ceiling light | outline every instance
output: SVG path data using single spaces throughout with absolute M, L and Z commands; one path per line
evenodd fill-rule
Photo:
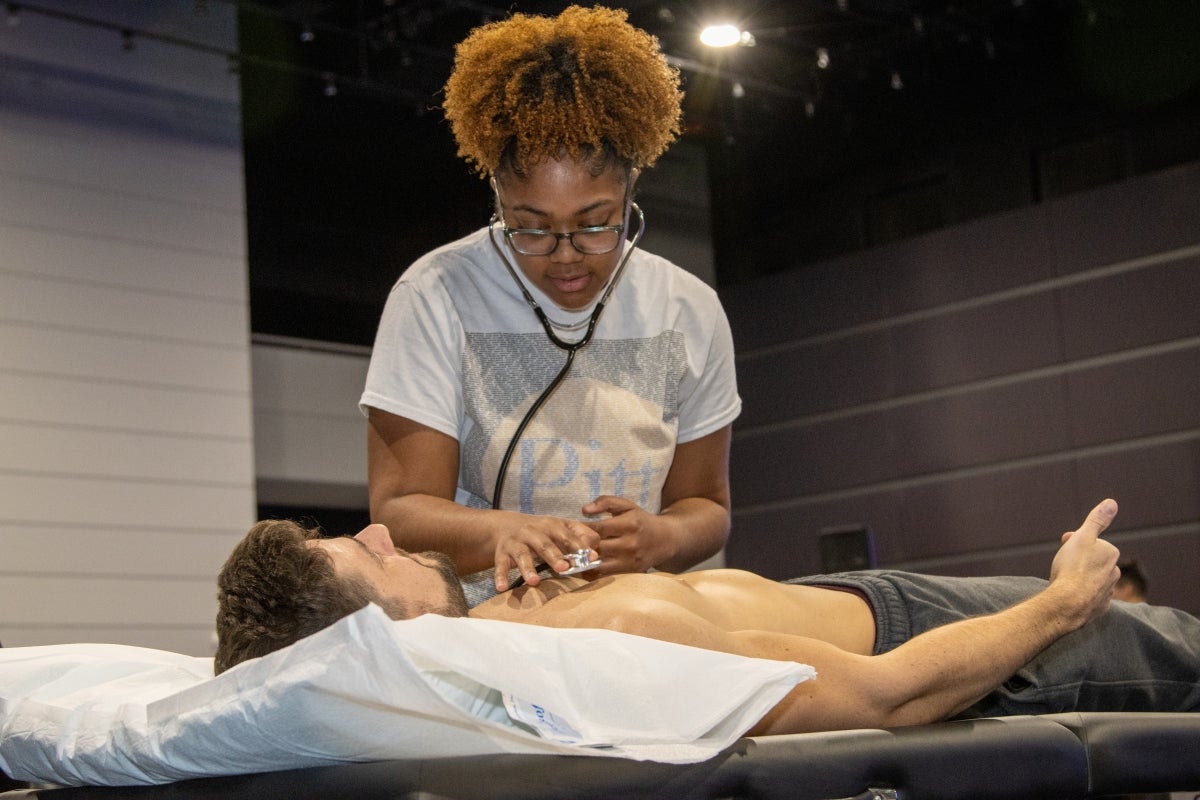
M 745 34 L 734 24 L 721 24 L 719 25 L 709 25 L 702 30 L 700 37 L 702 43 L 711 47 L 729 47 L 741 43 Z

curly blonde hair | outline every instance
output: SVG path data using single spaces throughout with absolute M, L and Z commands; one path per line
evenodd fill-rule
M 668 65 L 655 37 L 629 24 L 625 11 L 598 7 L 588 9 L 572 5 L 556 17 L 518 15 L 474 29 L 457 47 L 454 68 L 444 90 L 443 110 L 458 144 L 458 153 L 486 178 L 505 165 L 520 174 L 524 168 L 564 153 L 578 160 L 615 158 L 634 168 L 650 167 L 680 133 L 681 99 L 678 70 Z

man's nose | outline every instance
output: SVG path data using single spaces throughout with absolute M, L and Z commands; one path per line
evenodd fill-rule
M 386 526 L 380 523 L 373 523 L 364 528 L 354 537 L 362 542 L 375 552 L 386 554 L 395 554 L 395 548 L 388 530 Z

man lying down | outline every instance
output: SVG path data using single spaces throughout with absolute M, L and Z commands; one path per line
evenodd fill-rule
M 744 656 L 801 662 L 815 667 L 818 678 L 800 683 L 749 731 L 749 735 L 922 724 L 957 716 L 990 716 L 1075 711 L 1195 711 L 1200 709 L 1200 620 L 1172 608 L 1109 601 L 1119 575 L 1117 547 L 1099 537 L 1117 513 L 1116 502 L 1107 499 L 1094 508 L 1078 530 L 1064 534 L 1047 581 L 1026 577 L 950 578 L 880 570 L 818 576 L 777 583 L 744 571 L 721 569 L 681 574 L 620 574 L 589 580 L 576 574 L 520 586 L 469 610 L 451 561 L 439 553 L 411 554 L 395 549 L 385 526 L 372 524 L 354 537 L 324 538 L 289 521 L 260 521 L 239 543 L 220 573 L 216 672 L 286 646 L 375 601 L 395 620 L 430 614 L 474 617 L 561 628 L 602 628 Z

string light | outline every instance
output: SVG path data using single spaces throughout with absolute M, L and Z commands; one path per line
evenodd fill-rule
M 338 88 L 334 73 L 325 72 L 323 76 L 325 80 L 323 91 L 324 97 L 331 98 L 338 94 Z
M 303 26 L 299 37 L 301 42 L 307 43 L 312 42 L 315 38 L 314 32 L 310 24 L 306 22 Z
M 817 53 L 816 62 L 819 69 L 827 69 L 830 62 L 829 51 L 824 47 L 819 47 L 816 52 Z

